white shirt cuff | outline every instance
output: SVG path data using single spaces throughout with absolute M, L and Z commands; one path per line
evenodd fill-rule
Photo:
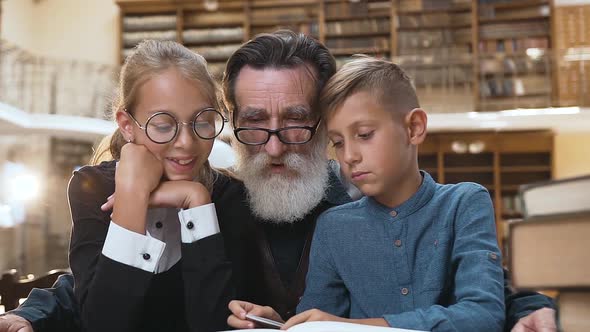
M 102 251 L 102 254 L 111 259 L 118 262 L 141 269 L 145 271 L 154 273 L 164 250 L 166 245 L 165 243 L 148 235 L 144 235 L 134 232 L 122 227 L 111 221 Z
M 182 243 L 192 243 L 209 236 L 219 233 L 220 231 L 217 217 L 214 203 L 204 205 L 185 210 L 180 210 L 178 213 L 179 220 L 181 225 L 181 239 Z

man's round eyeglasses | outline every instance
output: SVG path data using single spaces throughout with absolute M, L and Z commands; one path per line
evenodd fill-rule
M 220 112 L 213 108 L 206 108 L 196 114 L 192 121 L 188 122 L 179 121 L 171 114 L 167 112 L 156 112 L 148 118 L 143 127 L 127 109 L 125 111 L 137 125 L 140 128 L 145 131 L 147 137 L 155 143 L 160 144 L 169 143 L 175 139 L 180 129 L 180 125 L 190 125 L 194 134 L 202 139 L 209 140 L 213 139 L 221 133 L 227 120 Z
M 234 129 L 234 134 L 238 141 L 247 145 L 262 145 L 267 143 L 270 139 L 271 135 L 276 135 L 281 142 L 285 144 L 304 144 L 310 141 L 318 128 L 320 121 L 319 121 L 313 126 L 291 126 L 272 130 L 272 129 L 253 127 L 242 127 Z

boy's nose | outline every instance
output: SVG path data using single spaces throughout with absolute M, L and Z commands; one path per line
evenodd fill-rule
M 345 147 L 344 156 L 344 161 L 348 164 L 355 164 L 359 162 L 361 160 L 361 156 L 357 149 L 349 144 Z

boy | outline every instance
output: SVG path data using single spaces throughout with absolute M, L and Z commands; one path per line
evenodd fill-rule
M 322 94 L 321 105 L 329 136 L 345 176 L 367 196 L 361 200 L 330 209 L 318 219 L 313 241 L 306 290 L 298 308 L 299 314 L 288 321 L 285 328 L 309 320 L 341 320 L 365 324 L 434 331 L 502 331 L 504 319 L 503 275 L 500 254 L 496 239 L 493 209 L 489 194 L 482 186 L 472 183 L 442 185 L 435 183 L 428 173 L 419 171 L 417 159 L 417 147 L 426 137 L 427 115 L 419 108 L 418 99 L 409 79 L 398 66 L 390 62 L 367 57 L 362 57 L 348 63 L 329 81 Z

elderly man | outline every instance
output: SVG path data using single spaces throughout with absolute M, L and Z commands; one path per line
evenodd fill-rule
M 228 61 L 223 82 L 224 95 L 235 130 L 237 159 L 236 174 L 244 181 L 244 201 L 235 203 L 240 206 L 246 205 L 247 209 L 237 208 L 235 240 L 242 243 L 240 250 L 229 254 L 235 264 L 240 299 L 271 306 L 285 318 L 292 316 L 304 288 L 308 262 L 309 248 L 317 216 L 328 208 L 350 201 L 357 191 L 340 180 L 338 165 L 325 157 L 327 139 L 318 118 L 317 97 L 324 84 L 335 72 L 335 60 L 324 46 L 311 38 L 286 31 L 263 34 L 246 43 L 232 55 Z M 59 330 L 76 325 L 77 313 L 71 297 L 62 296 L 72 283 L 62 281 L 56 290 L 37 291 L 22 306 L 0 321 L 0 331 L 31 331 L 31 322 L 37 332 Z M 513 294 L 506 281 L 508 331 L 555 331 L 555 320 L 551 300 L 537 293 Z

